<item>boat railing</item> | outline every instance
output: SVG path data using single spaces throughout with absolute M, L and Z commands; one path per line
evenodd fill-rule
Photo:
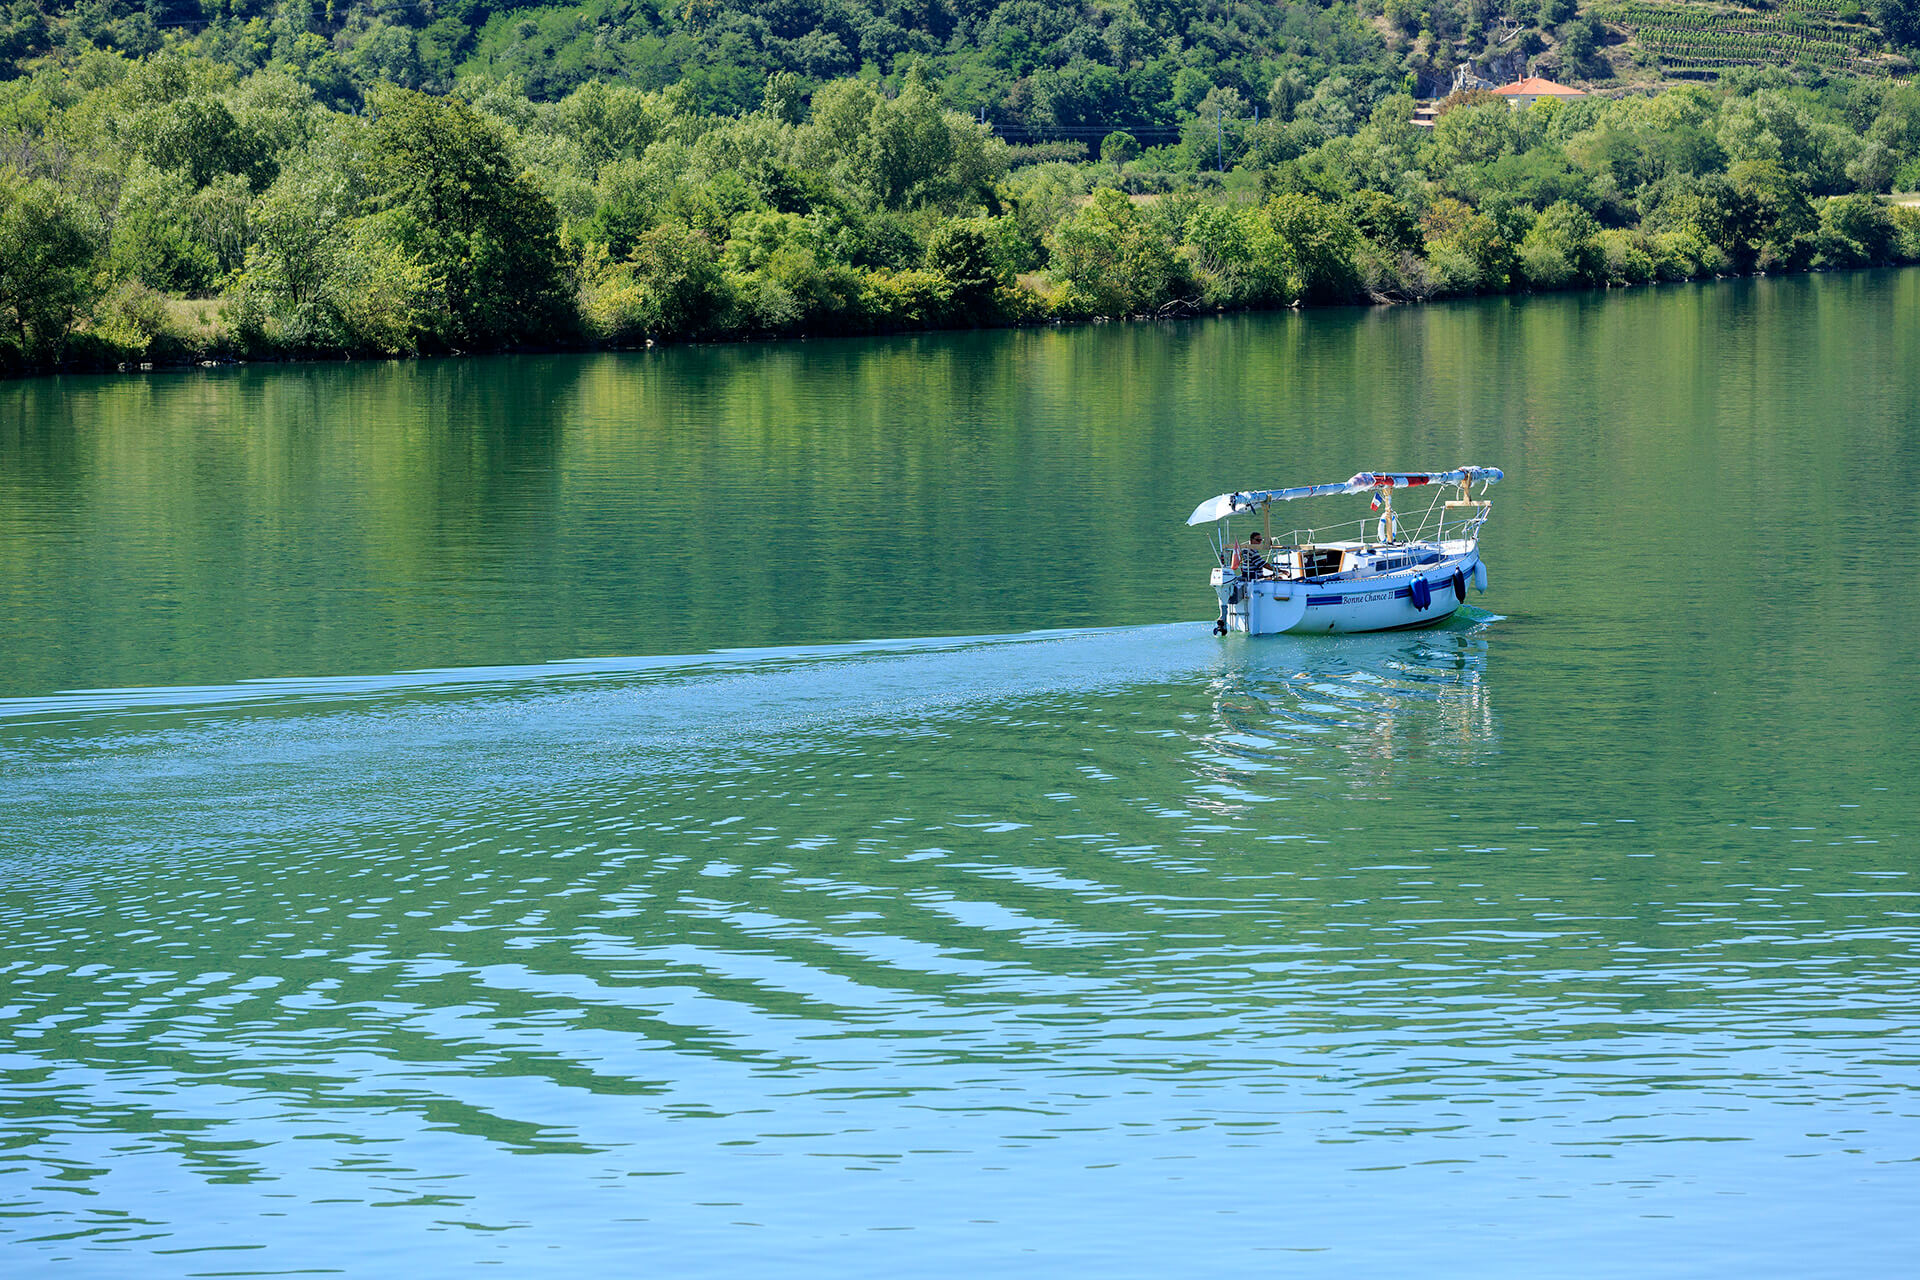
M 1474 542 L 1490 513 L 1490 503 L 1466 499 L 1443 500 L 1443 494 L 1436 494 L 1435 499 L 1410 528 L 1393 512 L 1390 537 L 1380 538 L 1380 515 L 1319 526 L 1299 527 L 1263 539 L 1265 553 L 1281 547 L 1304 547 L 1350 541 L 1373 545 L 1440 544 L 1448 540 Z M 1218 546 L 1220 563 L 1225 567 L 1231 560 L 1230 552 L 1246 546 L 1246 539 L 1222 538 Z
M 1434 502 L 1409 526 L 1397 511 L 1392 515 L 1392 537 L 1382 540 L 1395 543 L 1442 542 L 1449 539 L 1473 541 L 1490 514 L 1490 504 L 1483 500 L 1444 500 L 1442 493 L 1436 493 Z M 1286 536 L 1296 545 L 1326 541 L 1369 540 L 1369 533 L 1378 533 L 1379 515 L 1327 526 L 1295 528 Z
M 1289 531 L 1288 538 L 1292 545 L 1310 545 L 1327 542 L 1355 540 L 1366 541 L 1369 527 L 1378 523 L 1376 518 L 1363 519 L 1322 526 L 1296 528 Z
M 1282 533 L 1278 531 L 1265 541 L 1274 546 L 1304 546 L 1343 541 L 1402 543 L 1439 542 L 1450 540 L 1473 540 L 1488 517 L 1484 504 L 1474 503 L 1476 510 L 1457 520 L 1450 520 L 1448 511 L 1440 510 L 1424 514 L 1412 527 L 1395 517 L 1391 538 L 1378 538 L 1378 516 L 1326 525 L 1296 527 Z M 1243 545 L 1245 539 L 1234 539 L 1234 545 Z
M 1475 542 L 1492 509 L 1485 497 L 1474 499 L 1470 487 L 1435 486 L 1424 511 L 1413 517 L 1410 509 L 1394 510 L 1389 496 L 1388 506 L 1361 518 L 1322 526 L 1296 527 L 1279 536 L 1267 535 L 1263 540 L 1268 547 L 1285 546 L 1303 547 L 1330 542 L 1352 541 L 1367 544 L 1443 543 L 1448 540 Z M 1229 562 L 1229 550 L 1246 544 L 1232 537 L 1229 520 L 1216 531 L 1215 542 L 1223 566 Z M 1415 491 L 1408 490 L 1405 500 L 1410 507 L 1415 498 Z

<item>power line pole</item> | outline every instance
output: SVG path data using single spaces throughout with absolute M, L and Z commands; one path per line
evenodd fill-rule
M 1217 145 L 1217 159 L 1219 172 L 1224 173 L 1223 105 L 1216 103 Z

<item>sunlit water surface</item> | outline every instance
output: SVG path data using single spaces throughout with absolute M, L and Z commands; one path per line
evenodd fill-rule
M 15 384 L 0 437 L 0 692 L 0 1256 L 9 1274 L 445 1273 L 479 1264 L 593 1275 L 1898 1275 L 1912 1268 L 1920 1187 L 1920 886 L 1913 877 L 1920 278 L 1909 272 L 1380 313 L 639 356 Z M 1494 589 L 1443 629 L 1382 637 L 1215 640 L 1191 504 L 1223 488 L 1473 460 L 1507 467 L 1486 545 Z

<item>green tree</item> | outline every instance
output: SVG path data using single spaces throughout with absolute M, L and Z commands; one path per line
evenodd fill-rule
M 1597 222 L 1583 208 L 1563 200 L 1550 206 L 1537 218 L 1520 243 L 1518 257 L 1527 284 L 1537 288 L 1557 288 L 1572 285 L 1599 283 L 1606 277 L 1607 259 Z
M 647 331 L 666 335 L 688 335 L 711 331 L 718 327 L 725 309 L 723 278 L 713 244 L 704 235 L 668 223 L 642 234 L 632 256 L 633 278 L 644 294 L 640 317 Z
M 1257 210 L 1205 203 L 1193 211 L 1186 224 L 1186 242 L 1194 256 L 1202 292 L 1208 302 L 1218 305 L 1250 306 L 1285 301 L 1289 295 L 1286 256 L 1267 220 Z
M 1443 197 L 1434 201 L 1423 218 L 1428 254 L 1445 280 L 1444 292 L 1498 291 L 1510 288 L 1517 270 L 1517 247 L 1530 225 L 1523 208 L 1510 202 L 1490 202 L 1485 210 L 1476 210 L 1458 200 Z
M 1777 91 L 1765 91 L 1728 104 L 1718 132 L 1718 140 L 1731 160 L 1775 162 L 1814 195 L 1843 191 L 1848 183 L 1846 169 L 1863 144 L 1860 139 L 1840 127 L 1818 119 L 1798 101 Z
M 27 180 L 11 169 L 0 170 L 0 322 L 19 351 L 31 361 L 57 361 L 75 325 L 101 289 L 95 273 L 102 240 L 94 220 L 72 198 L 45 180 Z
M 1563 60 L 1574 75 L 1590 79 L 1610 79 L 1614 73 L 1612 68 L 1600 51 L 1600 41 L 1604 35 L 1604 29 L 1591 19 L 1568 23 L 1562 30 L 1560 50 Z M 1567 8 L 1571 11 L 1572 5 L 1568 2 Z
M 1419 254 L 1424 253 L 1424 243 L 1418 222 L 1403 202 L 1383 192 L 1368 190 L 1354 193 L 1345 203 L 1346 212 L 1359 232 L 1383 248 L 1396 252 Z
M 360 216 L 348 176 L 322 166 L 310 164 L 286 169 L 255 207 L 252 243 L 236 289 L 243 325 L 271 346 L 291 350 L 373 350 L 394 354 L 416 351 L 425 337 L 435 334 L 446 309 L 440 279 L 402 240 L 403 216 L 391 212 Z
M 767 77 L 763 93 L 762 110 L 771 117 L 790 124 L 798 124 L 804 117 L 806 102 L 799 76 L 789 71 L 780 71 Z
M 875 103 L 858 149 L 860 171 L 876 200 L 887 208 L 901 208 L 930 203 L 944 204 L 969 193 L 987 175 L 964 172 L 970 159 L 977 170 L 984 157 L 984 137 L 963 152 L 967 133 L 978 133 L 976 127 L 944 111 L 917 70 L 909 75 L 898 96 Z
M 138 279 L 155 289 L 180 293 L 203 292 L 213 281 L 220 268 L 220 257 L 198 233 L 202 224 L 195 216 L 195 188 L 184 171 L 159 171 L 137 160 L 125 179 L 110 240 L 109 257 L 115 274 Z
M 1123 130 L 1116 130 L 1107 134 L 1100 145 L 1100 159 L 1106 163 L 1123 164 L 1138 158 L 1141 151 L 1140 143 L 1134 135 Z
M 1819 221 L 1802 180 L 1774 160 L 1747 160 L 1732 166 L 1727 175 L 1734 192 L 1752 209 L 1756 229 L 1749 242 L 1757 264 L 1764 269 L 1794 269 L 1805 266 L 1813 252 Z
M 1920 0 L 1867 0 L 1866 8 L 1876 23 L 1897 43 L 1911 47 L 1920 47 Z
M 1010 275 L 999 265 L 986 227 L 979 221 L 943 221 L 929 237 L 926 253 L 926 267 L 951 285 L 950 304 L 952 319 L 969 323 L 981 323 L 992 319 L 996 313 L 995 300 L 997 291 L 1011 283 Z
M 280 307 L 283 317 L 303 313 L 302 328 L 312 324 L 311 308 L 317 306 L 333 287 L 346 249 L 343 227 L 350 212 L 347 193 L 337 177 L 319 170 L 307 169 L 285 171 L 257 204 L 253 223 L 255 239 L 247 254 L 242 285 L 253 296 Z
M 270 183 L 276 167 L 265 137 L 243 129 L 226 103 L 217 97 L 197 95 L 151 105 L 129 118 L 122 136 L 133 152 L 157 169 L 182 171 L 196 190 L 222 173 L 242 174 L 257 191 Z
M 1171 244 L 1144 223 L 1125 194 L 1111 188 L 1101 188 L 1088 205 L 1061 223 L 1052 233 L 1050 270 L 1066 287 L 1065 304 L 1074 313 L 1101 316 L 1127 316 L 1157 309 L 1171 297 L 1180 271 Z
M 1308 97 L 1310 91 L 1305 77 L 1297 70 L 1291 70 L 1275 77 L 1271 82 L 1267 99 L 1273 117 L 1283 122 L 1290 121 L 1296 108 Z
M 388 88 L 371 96 L 376 115 L 370 141 L 375 207 L 396 213 L 395 232 L 399 245 L 443 283 L 446 308 L 446 341 L 487 343 L 551 336 L 565 328 L 568 303 L 555 208 L 537 186 L 517 170 L 499 127 L 462 100 Z
M 361 218 L 352 222 L 328 302 L 327 318 L 331 323 L 330 336 L 343 347 L 374 350 L 391 355 L 417 352 L 422 334 L 430 331 L 434 315 L 442 307 L 441 284 L 426 264 L 415 258 L 393 234 L 383 218 Z
M 1358 294 L 1359 280 L 1354 261 L 1360 234 L 1344 210 L 1305 193 L 1288 193 L 1269 198 L 1261 214 L 1275 235 L 1282 257 L 1290 296 L 1311 302 L 1338 302 L 1351 300 Z
M 1502 99 L 1456 106 L 1441 116 L 1434 127 L 1433 163 L 1436 174 L 1444 175 L 1459 167 L 1486 164 L 1522 148 L 1522 132 L 1515 118 L 1517 113 Z
M 1821 206 L 1815 265 L 1831 267 L 1852 267 L 1883 264 L 1893 258 L 1896 245 L 1896 228 L 1886 206 L 1870 194 L 1854 194 L 1830 199 Z
M 601 171 L 595 194 L 597 207 L 590 221 L 586 236 L 607 245 L 611 254 L 620 259 L 628 255 L 641 234 L 655 222 L 666 186 L 658 168 L 641 159 L 624 158 L 615 161 Z
M 590 169 L 596 171 L 615 159 L 639 155 L 658 135 L 661 126 L 651 98 L 632 86 L 608 84 L 597 80 L 588 82 L 561 101 L 556 108 L 557 119 L 568 137 L 577 143 Z
M 588 332 L 598 339 L 621 342 L 647 337 L 679 338 L 722 332 L 731 325 L 735 298 L 713 242 L 700 232 L 670 222 L 643 232 L 626 261 L 611 261 L 602 245 L 590 245 L 582 269 L 582 313 Z

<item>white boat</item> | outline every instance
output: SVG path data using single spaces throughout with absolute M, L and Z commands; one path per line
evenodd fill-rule
M 1236 630 L 1250 634 L 1371 632 L 1431 626 L 1451 616 L 1465 601 L 1469 586 L 1485 592 L 1489 577 L 1478 551 L 1479 531 L 1491 512 L 1485 489 L 1504 477 L 1499 468 L 1467 466 L 1444 472 L 1359 473 L 1344 482 L 1220 495 L 1197 506 L 1187 525 L 1215 524 L 1213 582 L 1220 605 L 1216 634 Z M 1276 541 L 1271 526 L 1272 504 L 1296 499 L 1370 493 L 1377 517 L 1321 528 L 1295 528 Z M 1430 489 L 1433 499 L 1410 533 L 1403 528 L 1393 505 L 1396 492 Z M 1251 517 L 1258 526 L 1237 540 L 1231 526 L 1236 517 Z

